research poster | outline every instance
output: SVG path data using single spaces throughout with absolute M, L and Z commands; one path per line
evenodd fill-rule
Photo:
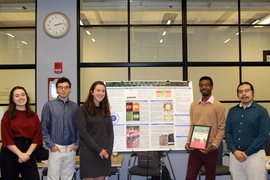
M 120 81 L 118 82 L 105 82 L 107 88 L 107 92 L 111 108 L 112 119 L 114 128 L 114 152 L 138 151 L 161 150 L 184 150 L 185 145 L 189 129 L 189 110 L 191 102 L 193 102 L 193 93 L 192 82 L 182 81 Z

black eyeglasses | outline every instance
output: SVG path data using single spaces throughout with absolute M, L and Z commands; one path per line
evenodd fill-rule
M 213 86 L 210 84 L 199 84 L 199 86 L 200 88 L 205 86 L 208 87 Z
M 243 90 L 238 90 L 239 95 L 240 94 L 243 94 L 244 92 L 247 93 L 252 89 L 245 89 Z
M 61 86 L 57 87 L 58 89 L 63 90 L 63 89 L 67 90 L 71 87 L 67 86 Z

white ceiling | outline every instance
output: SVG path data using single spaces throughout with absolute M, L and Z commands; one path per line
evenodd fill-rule
M 188 24 L 235 24 L 238 22 L 237 7 L 237 0 L 187 0 L 188 8 L 188 12 L 187 16 L 188 20 Z M 181 3 L 177 0 L 172 0 L 168 1 L 164 0 L 133 0 L 130 2 L 131 8 L 131 24 L 164 24 L 170 19 L 172 23 L 181 24 L 182 22 Z M 81 12 L 81 20 L 83 20 L 84 24 L 127 24 L 127 0 L 83 0 L 83 9 Z M 0 27 L 13 26 L 35 26 L 35 0 L 0 0 Z M 270 14 L 270 4 L 269 0 L 241 0 L 241 23 L 251 23 L 258 19 L 262 19 Z

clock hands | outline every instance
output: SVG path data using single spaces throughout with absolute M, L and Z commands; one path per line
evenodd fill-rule
M 53 26 L 63 25 L 61 24 L 65 25 L 65 23 L 63 22 L 61 22 L 56 24 Z
M 63 24 L 64 25 L 67 23 L 64 23 L 64 19 L 63 21 L 54 25 L 54 26 L 58 26 Z

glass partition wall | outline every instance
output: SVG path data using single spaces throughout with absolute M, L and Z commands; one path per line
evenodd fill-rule
M 193 81 L 195 99 L 201 97 L 197 86 L 199 78 L 204 75 L 208 75 L 212 77 L 215 83 L 213 94 L 224 103 L 229 106 L 238 102 L 236 94 L 236 88 L 240 81 L 250 81 L 256 89 L 255 100 L 270 108 L 270 98 L 266 90 L 268 77 L 270 54 L 270 2 L 265 0 L 187 0 L 172 0 L 168 1 L 152 0 L 134 0 L 130 1 L 124 0 L 82 0 L 80 12 L 80 60 L 79 64 L 80 88 L 80 102 L 84 102 L 90 85 L 97 80 L 109 81 L 134 80 L 188 80 Z M 87 78 L 87 87 L 84 85 Z
M 199 98 L 200 94 L 197 88 L 198 78 L 204 75 L 210 75 L 215 82 L 214 95 L 223 102 L 228 104 L 237 102 L 236 87 L 240 81 L 249 81 L 254 84 L 256 90 L 255 99 L 264 105 L 270 107 L 270 97 L 265 89 L 268 89 L 269 66 L 270 56 L 270 27 L 269 23 L 270 15 L 270 2 L 266 0 L 154 0 L 134 0 L 130 1 L 124 0 L 81 0 L 78 9 L 79 20 L 77 25 L 80 30 L 78 34 L 79 39 L 78 66 L 79 102 L 84 102 L 89 88 L 93 81 L 98 80 L 108 81 L 127 80 L 189 80 L 194 82 L 194 97 Z M 35 106 L 35 69 L 36 65 L 35 44 L 35 0 L 19 1 L 0 1 L 0 68 L 1 76 L 0 107 L 6 107 L 8 102 L 6 96 L 12 86 L 18 85 L 25 86 L 31 92 L 30 96 L 32 105 Z M 12 74 L 21 74 L 20 80 L 13 79 Z M 23 80 L 28 78 L 28 82 Z
M 0 4 L 0 80 L 1 84 L 0 89 L 0 118 L 7 108 L 9 99 L 9 93 L 14 86 L 23 86 L 28 92 L 33 110 L 35 110 L 36 103 L 36 98 L 35 94 L 36 89 L 35 80 L 35 0 L 19 1 L 14 0 L 12 1 L 1 1 Z

